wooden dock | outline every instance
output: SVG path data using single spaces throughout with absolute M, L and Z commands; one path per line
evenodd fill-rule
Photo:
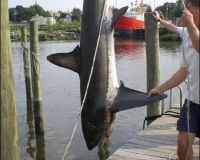
M 176 128 L 177 118 L 172 116 L 167 115 L 163 115 L 162 117 L 155 120 L 149 127 L 144 130 L 143 130 L 137 135 L 131 139 L 130 138 L 129 142 L 120 148 L 110 156 L 107 160 L 162 160 L 166 159 L 170 160 L 174 160 L 178 159 L 176 152 L 177 148 L 177 133 Z M 193 160 L 198 160 L 200 159 L 199 152 L 199 140 L 197 137 L 193 146 L 194 154 L 194 156 Z M 176 112 L 180 112 L 177 108 Z

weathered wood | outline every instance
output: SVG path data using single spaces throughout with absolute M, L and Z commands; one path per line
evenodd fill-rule
M 148 92 L 152 89 L 159 85 L 160 81 L 160 70 L 159 65 L 160 67 L 159 60 L 159 54 L 160 56 L 159 49 L 159 37 L 158 26 L 157 22 L 153 19 L 152 13 L 146 13 L 145 16 L 145 32 L 146 50 L 147 68 L 147 90 Z M 159 103 L 148 105 L 147 110 L 147 114 L 148 118 L 150 116 L 159 115 L 162 113 L 162 109 L 160 103 L 159 101 Z M 149 124 L 153 121 L 148 121 L 148 126 Z
M 160 118 L 159 118 L 149 125 L 149 127 L 144 130 L 140 132 L 134 137 L 126 144 L 120 148 L 108 158 L 108 160 L 127 159 L 127 160 L 132 159 L 130 160 L 139 159 L 147 160 L 152 159 L 154 160 L 159 159 L 177 159 L 177 135 L 178 133 L 176 129 L 176 124 L 177 118 L 165 115 Z M 199 139 L 195 139 L 195 141 L 193 145 L 194 156 L 193 160 L 197 160 L 200 158 L 199 155 Z
M 30 47 L 31 57 L 30 55 L 31 61 L 31 76 L 32 80 L 33 96 L 34 115 L 34 119 L 35 125 L 36 134 L 40 134 L 44 133 L 43 120 L 42 108 L 41 89 L 40 69 L 40 65 L 39 56 L 40 58 L 39 51 L 39 45 L 38 30 L 38 26 L 37 21 L 31 21 L 30 24 Z
M 8 1 L 6 0 L 1 0 L 0 8 L 1 30 L 1 50 L 0 54 L 1 66 L 1 78 L 0 76 L 1 80 L 0 86 L 1 88 L 0 93 L 1 97 L 0 101 L 1 101 L 0 111 L 1 127 L 0 125 L 1 131 L 1 156 L 0 160 L 19 160 L 20 158 L 19 140 L 17 119 L 16 106 L 14 87 L 13 72 L 12 65 L 12 61 L 10 35 L 9 24 L 8 5 Z
M 22 39 L 23 49 L 23 54 L 24 68 L 25 82 L 26 88 L 27 104 L 27 116 L 33 112 L 32 105 L 32 90 L 31 77 L 31 73 L 30 60 L 28 51 L 27 42 L 27 30 L 24 26 L 21 30 Z

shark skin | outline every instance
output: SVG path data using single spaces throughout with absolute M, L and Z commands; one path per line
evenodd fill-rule
M 84 0 L 81 30 L 80 48 L 78 45 L 71 53 L 58 53 L 47 56 L 47 59 L 54 64 L 71 70 L 79 74 L 80 80 L 81 101 L 82 103 L 86 89 L 86 88 L 91 70 L 93 59 L 95 52 L 95 48 L 98 47 L 93 71 L 87 94 L 86 99 L 81 114 L 82 130 L 88 149 L 91 150 L 99 144 L 100 144 L 110 137 L 112 131 L 113 123 L 116 117 L 116 113 L 123 110 L 134 108 L 157 102 L 167 97 L 167 95 L 153 96 L 147 99 L 147 94 L 127 88 L 123 84 L 121 81 L 120 85 L 117 79 L 114 46 L 114 26 L 119 19 L 127 11 L 128 7 L 124 7 L 120 9 L 116 9 L 110 4 L 109 0 Z M 100 31 L 101 18 L 103 18 L 102 26 Z M 97 47 L 97 40 L 100 33 L 99 42 Z

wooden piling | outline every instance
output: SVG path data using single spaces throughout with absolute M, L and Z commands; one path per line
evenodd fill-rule
M 30 114 L 32 114 L 32 90 L 31 77 L 31 73 L 30 60 L 28 51 L 27 42 L 27 30 L 24 26 L 21 30 L 22 39 L 23 49 L 23 54 L 24 68 L 25 82 L 26 88 L 27 104 L 27 117 Z
M 31 75 L 32 79 L 33 97 L 34 116 L 35 128 L 36 134 L 40 134 L 44 133 L 43 122 L 42 108 L 41 89 L 40 69 L 40 65 L 39 56 L 40 58 L 39 51 L 39 45 L 38 30 L 38 26 L 37 21 L 31 21 L 30 24 L 30 50 L 31 54 L 30 58 L 31 60 Z
M 159 28 L 158 24 L 154 19 L 152 15 L 152 13 L 146 13 L 145 16 L 145 32 L 146 50 L 147 69 L 147 90 L 148 92 L 152 89 L 159 85 L 160 81 L 160 67 L 159 60 L 160 56 L 159 45 L 159 32 L 158 28 Z M 160 103 L 161 102 L 147 106 L 147 115 L 148 117 L 156 115 L 160 115 L 162 110 Z M 151 122 L 153 121 L 148 121 L 148 126 Z
M 1 86 L 0 94 L 1 100 L 0 98 L 1 103 L 0 108 L 1 108 L 0 112 L 1 126 L 0 125 L 1 131 L 1 147 L 0 145 L 1 150 L 0 159 L 3 160 L 20 160 L 19 140 L 17 119 L 16 106 L 14 87 L 13 73 L 12 64 L 12 56 L 11 52 L 10 33 L 9 20 L 8 7 L 8 1 L 6 0 L 1 0 L 0 8 L 1 30 L 1 50 L 0 54 L 1 66 L 0 71 L 1 69 L 1 79 L 0 88 Z

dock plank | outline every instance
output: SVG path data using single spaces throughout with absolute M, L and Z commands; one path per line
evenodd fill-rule
M 177 151 L 177 136 L 178 132 L 176 129 L 177 118 L 175 117 L 170 116 L 166 115 L 163 115 L 163 116 L 154 121 L 150 126 L 140 132 L 127 143 L 111 155 L 107 160 L 138 160 L 162 160 L 166 159 L 177 160 L 178 158 L 176 151 Z M 194 156 L 193 160 L 199 160 L 200 156 L 199 155 L 199 139 L 195 137 L 195 141 L 193 146 Z M 177 112 L 180 110 L 176 110 L 172 110 Z

